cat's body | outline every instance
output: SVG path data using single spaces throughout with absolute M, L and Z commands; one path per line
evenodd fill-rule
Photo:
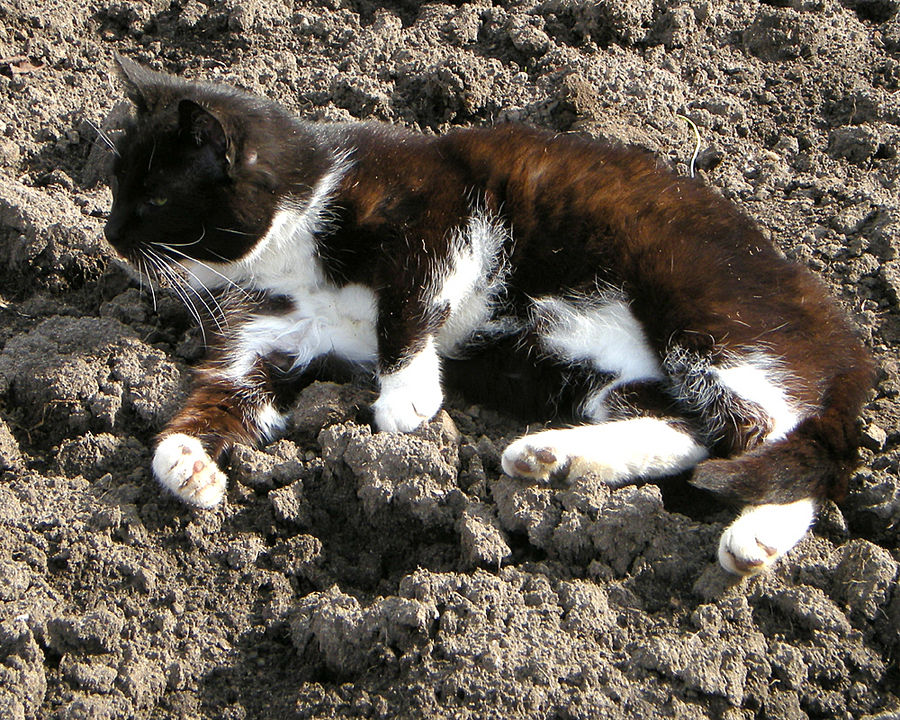
M 647 152 L 606 146 L 584 138 L 512 126 L 462 130 L 432 138 L 377 124 L 311 124 L 292 119 L 276 105 L 226 89 L 186 83 L 119 60 L 139 118 L 121 142 L 116 199 L 106 231 L 111 243 L 140 268 L 150 265 L 191 285 L 195 304 L 213 306 L 204 289 L 220 288 L 228 297 L 211 359 L 199 373 L 195 393 L 162 434 L 152 465 L 161 483 L 188 501 L 208 508 L 222 499 L 226 480 L 214 461 L 235 441 L 261 441 L 276 434 L 282 423 L 277 392 L 284 375 L 331 355 L 375 371 L 380 393 L 373 410 L 378 430 L 409 432 L 438 412 L 443 399 L 441 372 L 482 401 L 587 423 L 525 436 L 504 451 L 502 468 L 511 475 L 539 479 L 595 473 L 612 486 L 694 469 L 693 483 L 749 506 L 723 535 L 718 556 L 726 569 L 749 573 L 769 566 L 807 532 L 817 499 L 840 494 L 856 456 L 856 418 L 871 381 L 870 360 L 812 274 L 784 259 L 745 216 L 700 184 L 659 169 Z

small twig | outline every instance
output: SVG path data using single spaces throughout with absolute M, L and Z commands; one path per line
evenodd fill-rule
M 701 138 L 699 130 L 696 124 L 689 118 L 681 114 L 677 114 L 674 116 L 687 122 L 694 132 L 696 143 L 695 148 L 690 163 L 690 175 L 693 179 L 695 175 L 695 163 L 700 151 L 701 143 Z

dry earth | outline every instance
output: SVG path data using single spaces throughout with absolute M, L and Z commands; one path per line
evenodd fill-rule
M 900 307 L 900 22 L 896 0 L 630 0 L 508 0 L 426 5 L 414 2 L 266 0 L 2 0 L 0 18 L 0 717 L 7 718 L 650 718 L 894 718 L 898 717 L 900 464 Z M 788 255 L 818 271 L 857 322 L 883 368 L 864 415 L 865 451 L 845 504 L 827 507 L 809 537 L 770 575 L 732 583 L 714 562 L 716 539 L 731 513 L 694 495 L 679 499 L 676 483 L 609 490 L 588 479 L 563 488 L 525 486 L 501 476 L 497 452 L 522 426 L 459 401 L 427 429 L 408 437 L 373 436 L 361 418 L 370 391 L 350 385 L 316 384 L 303 393 L 288 437 L 264 449 L 239 448 L 231 461 L 232 484 L 224 508 L 198 513 L 159 493 L 148 471 L 149 442 L 183 394 L 201 343 L 177 297 L 143 293 L 111 258 L 100 231 L 111 197 L 102 180 L 107 157 L 92 126 L 114 125 L 122 95 L 110 69 L 114 51 L 168 71 L 229 82 L 267 95 L 314 119 L 382 119 L 428 131 L 511 120 L 642 144 L 686 174 L 695 141 L 683 115 L 700 128 L 699 175 L 758 220 Z

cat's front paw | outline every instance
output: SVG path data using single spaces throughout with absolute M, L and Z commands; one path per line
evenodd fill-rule
M 501 465 L 504 472 L 512 477 L 524 478 L 542 481 L 563 479 L 568 476 L 571 463 L 568 454 L 562 451 L 547 433 L 539 433 L 520 438 L 509 445 L 502 454 Z
M 723 568 L 737 575 L 753 575 L 767 570 L 781 557 L 804 537 L 814 518 L 815 508 L 813 500 L 802 500 L 789 504 L 771 504 L 748 507 L 723 533 L 719 542 L 718 559 Z
M 181 433 L 167 435 L 157 446 L 152 463 L 152 470 L 160 484 L 187 503 L 206 509 L 211 508 L 220 503 L 224 496 L 227 483 L 227 478 L 205 451 L 198 439 Z
M 373 405 L 375 425 L 379 431 L 392 432 L 410 432 L 432 418 L 439 410 L 444 400 L 440 383 L 440 370 L 439 361 L 433 341 L 429 339 L 424 349 L 408 360 L 404 366 L 394 372 L 382 374 L 379 378 L 380 395 Z
M 423 423 L 431 419 L 437 413 L 441 406 L 443 400 L 439 392 L 437 397 L 424 395 L 413 397 L 408 394 L 399 392 L 393 392 L 388 394 L 382 393 L 373 404 L 374 418 L 377 429 L 384 432 L 404 433 L 413 431 Z

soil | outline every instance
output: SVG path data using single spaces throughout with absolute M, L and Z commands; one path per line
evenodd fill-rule
M 895 0 L 502 1 L 443 4 L 365 0 L 142 0 L 5 0 L 0 11 L 0 712 L 2 718 L 643 718 L 895 718 L 900 711 L 900 479 L 900 256 L 900 3 Z M 101 236 L 111 196 L 104 182 L 109 156 L 94 127 L 115 128 L 123 96 L 111 69 L 114 51 L 162 70 L 230 83 L 272 97 L 306 117 L 330 120 L 378 119 L 436 133 L 453 126 L 517 121 L 646 146 L 684 175 L 692 171 L 755 218 L 787 255 L 817 271 L 855 320 L 882 368 L 863 417 L 865 449 L 845 503 L 825 507 L 812 533 L 770 574 L 736 582 L 715 563 L 717 537 L 734 512 L 686 491 L 680 481 L 610 490 L 587 478 L 565 487 L 530 486 L 502 476 L 497 459 L 505 441 L 524 431 L 522 424 L 455 398 L 432 424 L 409 437 L 372 434 L 364 421 L 371 391 L 363 385 L 314 384 L 301 395 L 287 436 L 265 448 L 238 448 L 231 457 L 229 498 L 216 511 L 194 511 L 159 491 L 148 470 L 151 440 L 181 399 L 202 346 L 188 314 L 175 296 L 138 286 L 112 257 Z

